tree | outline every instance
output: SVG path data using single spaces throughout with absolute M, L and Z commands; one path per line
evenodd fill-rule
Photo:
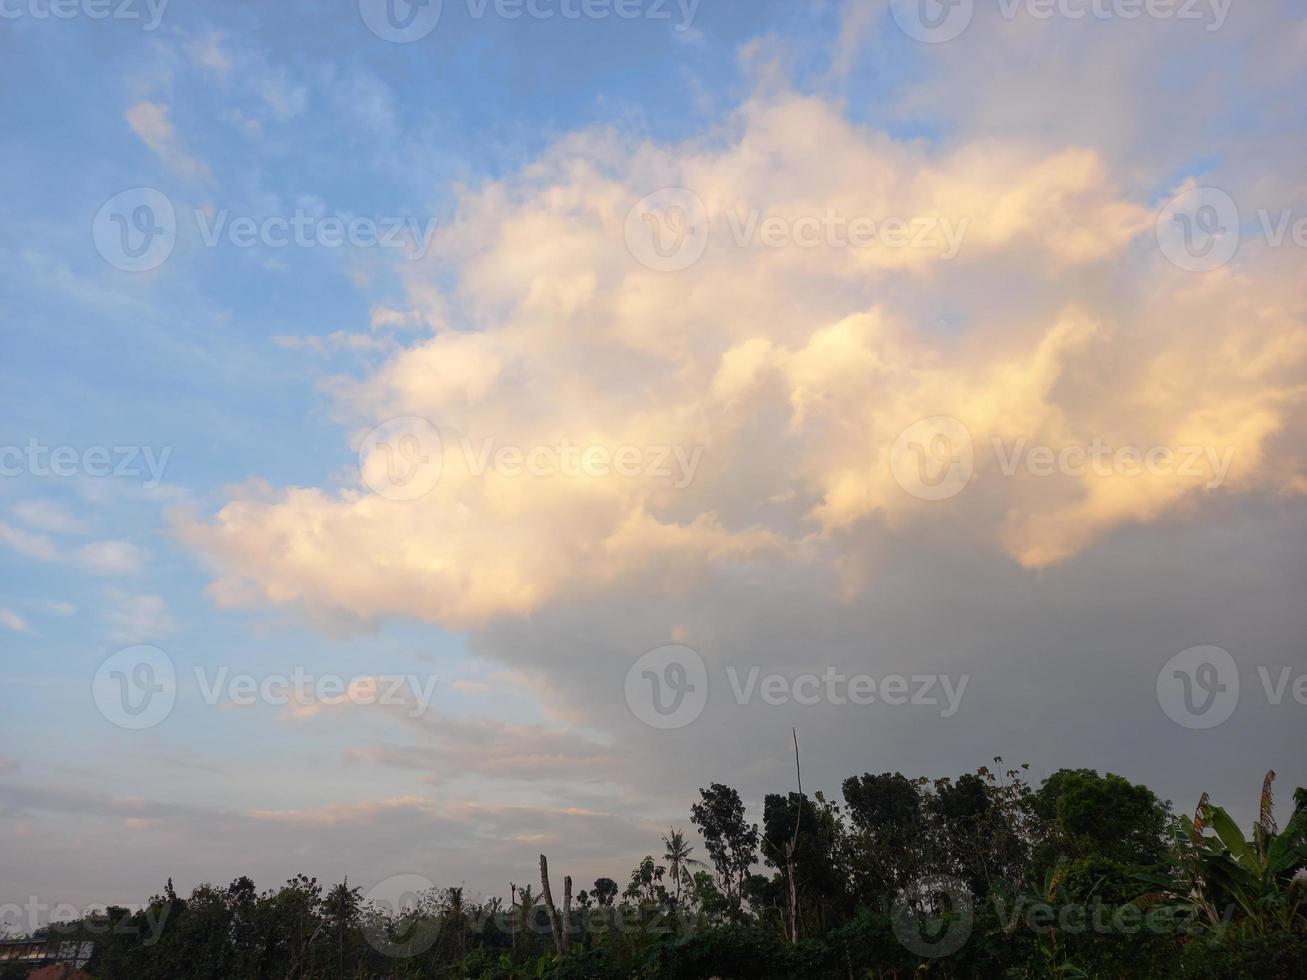
M 600 907 L 610 907 L 618 894 L 619 890 L 618 884 L 610 878 L 602 877 L 595 880 L 593 887 L 593 897 Z
M 800 911 L 804 909 L 803 922 L 810 928 L 822 928 L 831 924 L 847 904 L 846 874 L 838 867 L 836 858 L 842 830 L 838 811 L 818 792 L 814 800 L 798 793 L 769 794 L 764 798 L 763 857 L 765 864 L 777 868 L 778 876 L 766 892 L 769 904 L 786 911 L 786 936 L 793 942 L 799 934 Z
M 718 876 L 731 915 L 738 918 L 742 906 L 745 882 L 757 860 L 758 826 L 746 823 L 744 806 L 737 791 L 723 784 L 713 783 L 708 790 L 699 789 L 701 801 L 691 806 L 692 821 L 699 831 L 711 862 Z
M 1053 829 L 1053 845 L 1062 856 L 1073 858 L 1101 857 L 1127 864 L 1148 866 L 1158 864 L 1165 852 L 1165 835 L 1169 817 L 1169 805 L 1161 801 L 1145 786 L 1133 784 L 1121 776 L 1109 773 L 1101 777 L 1096 771 L 1062 769 L 1047 778 L 1034 796 L 1035 813 Z
M 850 777 L 843 782 L 842 792 L 852 826 L 848 845 L 851 853 L 847 863 L 861 895 L 870 902 L 888 893 L 893 893 L 920 874 L 920 842 L 923 834 L 924 816 L 921 790 L 922 780 L 913 781 L 896 772 L 877 775 L 865 773 L 860 777 Z
M 1174 827 L 1175 844 L 1172 859 L 1178 874 L 1175 884 L 1138 900 L 1145 905 L 1165 900 L 1180 902 L 1195 911 L 1198 921 L 1219 934 L 1233 914 L 1240 929 L 1255 935 L 1267 935 L 1307 927 L 1307 834 L 1307 789 L 1299 788 L 1295 794 L 1295 809 L 1282 832 L 1274 820 L 1273 784 L 1276 774 L 1270 770 L 1264 780 L 1258 820 L 1246 838 L 1224 808 L 1211 804 L 1206 793 L 1202 794 L 1193 818 L 1181 817 Z
M 340 975 L 345 976 L 345 955 L 347 930 L 351 929 L 359 920 L 362 904 L 362 894 L 359 888 L 349 888 L 347 877 L 345 881 L 331 889 L 324 900 L 323 912 L 337 940 L 337 951 Z
M 682 884 L 688 885 L 692 883 L 690 867 L 706 867 L 704 863 L 690 856 L 693 849 L 686 841 L 683 832 L 672 828 L 662 839 L 665 849 L 664 859 L 667 863 L 675 886 L 674 903 L 678 908 L 680 904 Z
M 936 779 L 923 807 L 927 818 L 925 859 L 931 872 L 959 876 L 976 897 L 985 896 L 1000 884 L 1013 892 L 1023 882 L 1032 845 L 1040 835 L 1037 816 L 1034 812 L 1031 790 L 1018 769 L 1007 769 L 1002 779 L 985 766 L 972 773 L 964 774 L 956 779 Z
M 657 865 L 652 856 L 647 855 L 633 871 L 625 895 L 632 899 L 650 904 L 659 904 L 659 899 L 667 894 L 661 883 L 666 870 L 665 866 Z

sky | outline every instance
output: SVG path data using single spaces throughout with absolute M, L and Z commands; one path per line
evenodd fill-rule
M 863 772 L 953 776 L 1001 758 L 1040 780 L 1063 766 L 1121 773 L 1190 811 L 1203 791 L 1247 819 L 1268 768 L 1284 794 L 1306 782 L 1307 356 L 1305 133 L 1306 12 L 1291 0 L 848 2 L 745 0 L 213 2 L 202 0 L 0 0 L 0 883 L 9 926 L 31 927 L 50 914 L 250 875 L 263 888 L 301 872 L 375 889 L 401 874 L 492 896 L 531 876 L 538 853 L 579 881 L 626 876 L 711 781 L 737 786 L 759 820 L 763 794 L 794 789 L 793 728 L 809 793 Z

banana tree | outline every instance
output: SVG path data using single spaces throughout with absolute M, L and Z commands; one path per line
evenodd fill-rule
M 1295 794 L 1295 809 L 1283 831 L 1278 828 L 1274 819 L 1272 786 L 1276 775 L 1272 770 L 1264 779 L 1258 819 L 1248 839 L 1224 809 L 1211 803 L 1204 793 L 1192 818 L 1182 816 L 1174 829 L 1173 864 L 1180 888 L 1172 878 L 1165 890 L 1143 896 L 1137 904 L 1147 905 L 1162 901 L 1178 901 L 1191 907 L 1200 922 L 1218 933 L 1229 921 L 1223 910 L 1236 910 L 1240 924 L 1258 934 L 1305 927 L 1304 902 L 1307 895 L 1307 879 L 1302 872 L 1307 865 L 1307 789 L 1299 788 Z

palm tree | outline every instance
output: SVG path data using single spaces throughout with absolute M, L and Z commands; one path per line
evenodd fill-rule
M 667 836 L 662 837 L 665 848 L 664 858 L 668 863 L 675 886 L 675 904 L 679 906 L 683 879 L 688 884 L 691 880 L 690 867 L 707 868 L 706 863 L 690 857 L 693 849 L 687 842 L 682 831 L 672 828 Z

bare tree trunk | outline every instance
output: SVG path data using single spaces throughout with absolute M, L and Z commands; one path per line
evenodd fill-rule
M 540 854 L 540 869 L 543 897 L 547 912 L 557 954 L 560 958 L 566 955 L 566 942 L 558 911 L 553 901 L 548 872 L 547 859 L 545 855 Z M 570 904 L 570 879 L 564 884 L 568 889 L 568 900 Z
M 572 880 L 570 876 L 564 876 L 564 899 L 561 930 L 564 956 L 570 952 L 571 926 Z
M 803 798 L 796 729 L 792 729 L 796 762 L 796 776 L 798 787 L 798 801 L 794 833 L 785 855 L 786 859 L 788 886 L 788 914 L 789 936 L 791 943 L 798 943 L 798 901 L 795 877 L 794 856 L 797 846 L 802 809 Z

